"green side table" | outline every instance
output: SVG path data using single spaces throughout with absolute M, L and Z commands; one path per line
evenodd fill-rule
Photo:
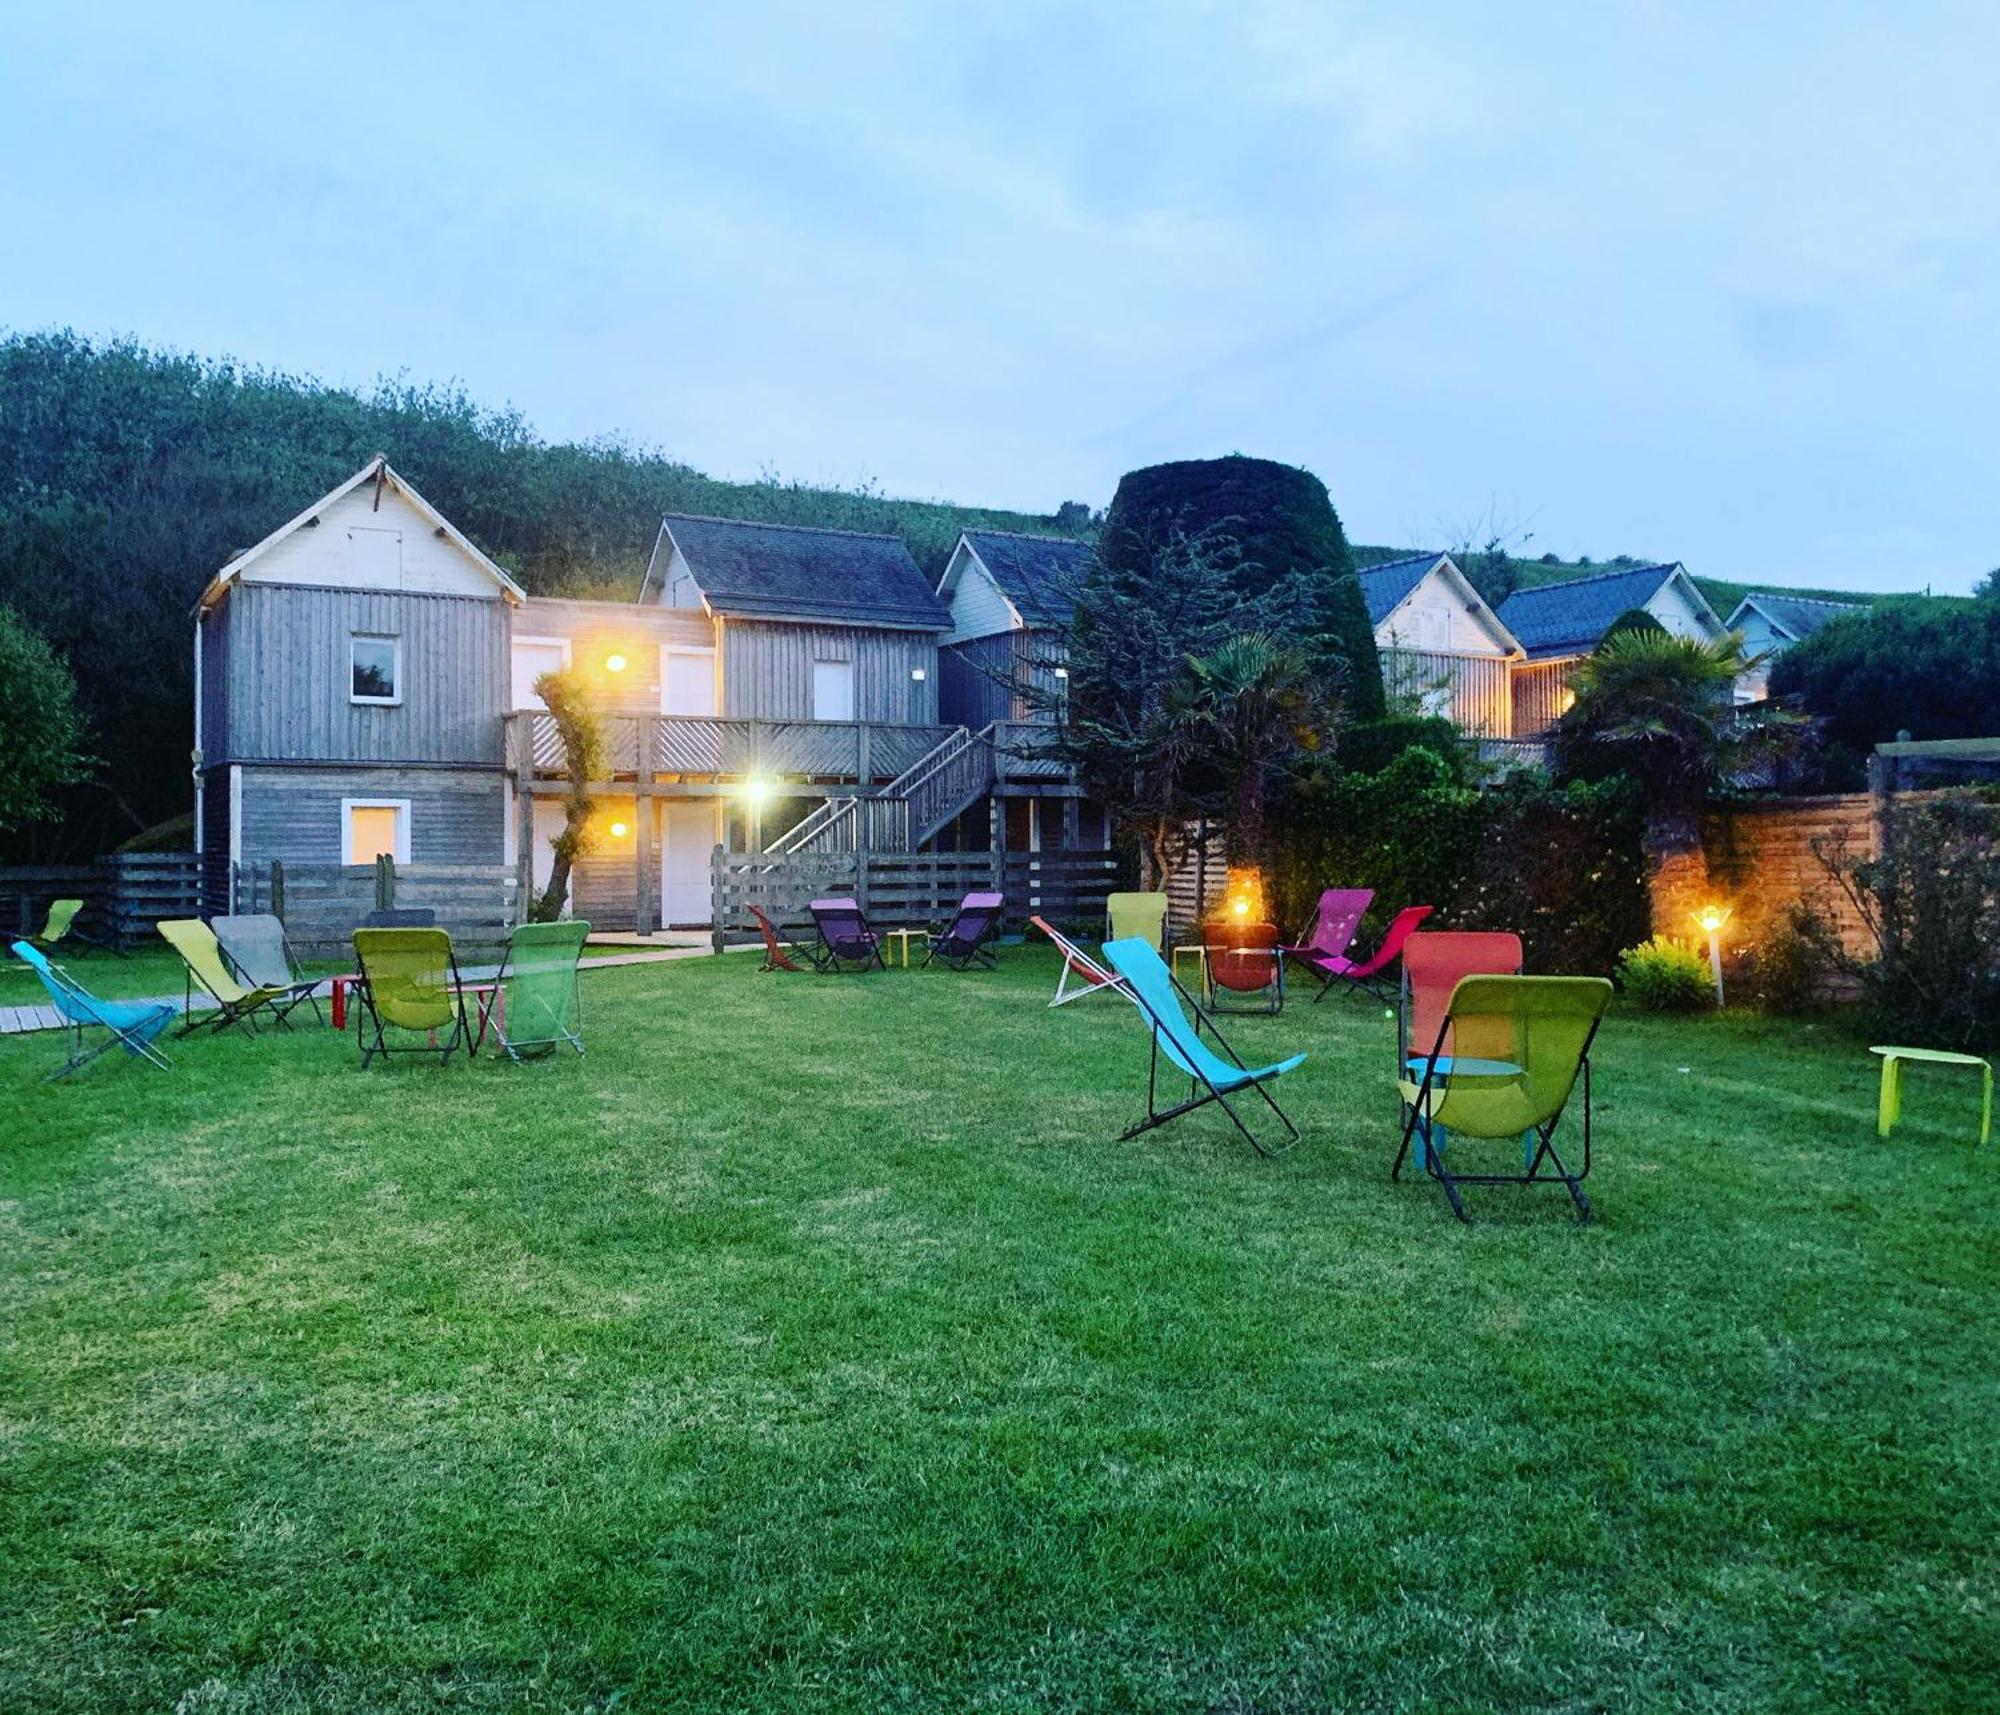
M 1982 1074 L 1983 1090 L 1979 1145 L 1990 1141 L 1993 1098 L 1993 1072 L 1990 1063 L 1981 1057 L 1965 1053 L 1899 1046 L 1871 1045 L 1870 1052 L 1884 1057 L 1878 1105 L 1878 1137 L 1887 1138 L 1900 1117 L 1905 1063 L 1913 1061 L 1980 1068 Z

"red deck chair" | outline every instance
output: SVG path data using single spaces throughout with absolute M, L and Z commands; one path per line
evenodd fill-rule
M 806 967 L 796 962 L 795 956 L 817 965 L 812 950 L 792 941 L 781 932 L 764 911 L 754 904 L 745 906 L 756 921 L 765 945 L 766 957 L 759 969 L 766 972 L 781 971 L 802 972 Z
M 1283 956 L 1303 965 L 1320 980 L 1314 1000 L 1319 1001 L 1333 985 L 1337 973 L 1329 968 L 1337 961 L 1344 961 L 1359 925 L 1373 900 L 1373 889 L 1328 889 L 1321 894 L 1310 936 L 1300 945 L 1282 947 Z
M 1512 932 L 1418 932 L 1409 936 L 1403 948 L 1402 1003 L 1400 1007 L 1398 1077 L 1402 1076 L 1411 1056 L 1429 1056 L 1448 1016 L 1452 994 L 1461 978 L 1474 975 L 1519 976 L 1524 962 L 1521 938 Z M 1448 1058 L 1452 1050 L 1448 1039 L 1441 1051 Z
M 1131 997 L 1123 981 L 1085 951 L 1080 945 L 1035 914 L 1028 921 L 1052 941 L 1065 959 L 1054 998 L 1048 1004 L 1054 1008 L 1098 992 L 1116 992 Z M 1077 987 L 1069 987 L 1072 976 L 1077 979 Z
M 1428 905 L 1407 906 L 1397 913 L 1374 952 L 1365 959 L 1358 962 L 1343 956 L 1328 959 L 1319 967 L 1330 983 L 1341 982 L 1367 993 L 1386 1004 L 1392 1004 L 1397 997 L 1384 973 L 1394 964 L 1408 939 L 1434 908 Z
M 1208 1010 L 1277 1014 L 1284 1002 L 1283 959 L 1275 924 L 1228 921 L 1211 928 L 1204 965 Z M 1256 1003 L 1222 1004 L 1223 994 L 1256 998 Z

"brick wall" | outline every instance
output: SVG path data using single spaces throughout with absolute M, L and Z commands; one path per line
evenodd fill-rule
M 1703 822 L 1711 899 L 1734 909 L 1724 936 L 1725 955 L 1736 957 L 1755 944 L 1788 906 L 1801 899 L 1813 899 L 1839 928 L 1850 950 L 1861 957 L 1873 953 L 1859 918 L 1832 882 L 1815 846 L 1844 838 L 1850 858 L 1874 855 L 1879 801 L 1868 793 L 1785 799 L 1713 809 Z M 1675 899 L 1671 912 L 1681 920 L 1680 934 L 1692 940 L 1699 934 Z

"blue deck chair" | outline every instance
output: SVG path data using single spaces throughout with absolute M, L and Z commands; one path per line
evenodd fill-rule
M 1241 1134 L 1261 1156 L 1276 1156 L 1296 1145 L 1301 1134 L 1266 1086 L 1305 1062 L 1304 1052 L 1262 1067 L 1246 1067 L 1211 1019 L 1175 980 L 1155 945 L 1137 937 L 1108 941 L 1102 946 L 1103 955 L 1147 1020 L 1151 1039 L 1146 1118 L 1127 1129 L 1120 1140 L 1127 1140 L 1212 1102 L 1219 1105 Z M 1254 1089 L 1284 1126 L 1289 1141 L 1268 1148 L 1246 1124 L 1228 1098 Z M 1190 1078 L 1189 1098 L 1162 1110 L 1156 1096 L 1161 1053 Z M 1220 1055 L 1200 1038 L 1204 1025 L 1221 1051 Z M 1192 1009 L 1195 1022 L 1190 1026 L 1182 1003 Z
M 178 1014 L 171 1002 L 109 1002 L 94 997 L 26 941 L 16 941 L 11 948 L 14 954 L 35 970 L 63 1021 L 69 1054 L 65 1064 L 45 1076 L 44 1082 L 65 1078 L 116 1045 L 164 1070 L 171 1064 L 152 1043 Z M 85 1029 L 101 1029 L 109 1033 L 107 1039 L 86 1051 L 84 1044 Z

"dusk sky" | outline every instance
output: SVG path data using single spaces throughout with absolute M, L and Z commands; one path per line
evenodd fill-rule
M 1067 498 L 1103 505 L 1125 468 L 1244 450 L 1319 473 L 1357 542 L 1444 546 L 1490 519 L 1533 535 L 1523 551 L 1681 558 L 1694 572 L 1747 581 L 1963 591 L 2000 557 L 1995 401 L 2000 395 L 1999 7 L 1986 4 L 1282 4 L 775 6 L 61 6 L 12 9 L 0 62 L 0 325 L 115 334 L 358 384 L 397 370 L 517 406 L 552 439 L 619 433 L 719 475 L 874 481 L 889 492 L 1048 511 Z

